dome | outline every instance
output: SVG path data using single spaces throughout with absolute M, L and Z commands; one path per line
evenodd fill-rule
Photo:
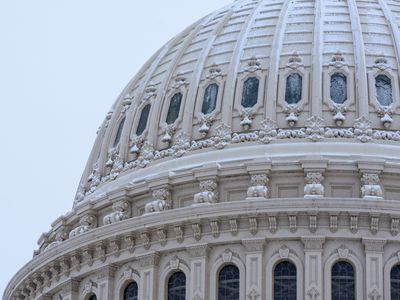
M 166 299 L 221 300 L 268 299 L 340 299 L 341 293 L 346 293 L 348 299 L 397 299 L 400 294 L 400 245 L 398 236 L 400 227 L 400 116 L 399 112 L 400 3 L 393 0 L 236 0 L 230 5 L 207 16 L 189 27 L 166 44 L 146 63 L 121 94 L 101 125 L 76 195 L 72 210 L 54 221 L 50 231 L 41 236 L 33 259 L 14 276 L 2 299 L 84 299 Z

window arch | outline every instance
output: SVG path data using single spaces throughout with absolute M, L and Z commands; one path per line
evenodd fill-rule
M 355 274 L 353 266 L 349 262 L 343 261 L 339 261 L 333 265 L 331 272 L 331 279 L 332 289 L 331 291 L 332 295 L 332 300 L 355 300 Z
M 381 74 L 382 75 L 378 75 L 375 79 L 376 97 L 376 98 L 379 103 L 383 106 L 390 106 L 393 102 L 392 89 L 392 85 L 391 80 L 388 76 Z
M 138 300 L 138 286 L 136 282 L 130 282 L 126 288 L 125 287 L 124 293 L 123 300 Z
M 217 101 L 219 86 L 215 83 L 208 85 L 205 91 L 204 96 L 202 107 L 202 113 L 206 115 L 211 113 L 215 110 Z
M 88 300 L 97 300 L 97 296 L 95 295 L 93 295 L 89 297 Z
M 274 300 L 297 300 L 297 271 L 296 267 L 292 262 L 288 261 L 282 261 L 275 266 L 274 273 Z
M 137 128 L 136 133 L 138 136 L 142 134 L 146 128 L 148 120 L 151 104 L 147 104 L 142 110 Z
M 186 278 L 185 274 L 181 271 L 179 271 L 174 273 L 169 277 L 168 284 L 168 300 L 185 300 L 186 294 Z
M 302 77 L 301 75 L 297 73 L 293 73 L 288 76 L 286 80 L 286 84 L 285 101 L 289 104 L 296 104 L 301 101 L 302 95 Z
M 239 268 L 234 265 L 227 265 L 221 269 L 218 275 L 218 300 L 239 300 L 240 290 L 240 273 Z
M 400 299 L 400 265 L 395 265 L 391 270 L 390 276 L 391 294 L 391 299 Z
M 123 118 L 118 127 L 118 129 L 114 140 L 113 147 L 117 146 L 119 144 L 121 137 L 125 121 L 125 118 Z
M 339 104 L 343 104 L 347 99 L 347 77 L 342 73 L 339 72 L 332 74 L 330 80 L 330 97 L 333 102 Z
M 166 122 L 167 124 L 171 124 L 174 123 L 179 116 L 180 108 L 183 95 L 180 93 L 176 93 L 171 99 L 167 115 Z
M 244 108 L 247 108 L 252 107 L 256 104 L 258 100 L 259 84 L 259 79 L 255 77 L 250 77 L 244 82 L 242 99 L 241 104 Z

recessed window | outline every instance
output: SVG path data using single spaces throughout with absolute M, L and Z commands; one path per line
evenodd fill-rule
M 240 274 L 239 269 L 233 265 L 229 265 L 222 268 L 219 273 L 218 278 L 218 300 L 239 300 L 240 290 Z
M 185 300 L 186 294 L 186 277 L 184 273 L 180 271 L 171 275 L 168 281 L 168 300 Z
M 150 104 L 147 104 L 142 110 L 137 128 L 136 133 L 136 135 L 140 136 L 144 131 L 146 128 L 148 120 L 150 110 L 151 106 Z
M 202 113 L 206 115 L 211 113 L 215 110 L 217 101 L 219 87 L 217 84 L 213 83 L 213 84 L 208 85 L 205 91 L 202 107 Z
M 297 73 L 293 73 L 295 74 L 290 74 L 287 78 L 286 82 L 286 86 L 285 101 L 289 104 L 296 104 L 301 101 L 302 95 L 302 76 Z
M 400 299 L 400 265 L 397 265 L 393 267 L 391 271 L 391 299 Z
M 183 97 L 181 93 L 176 93 L 171 99 L 167 116 L 166 122 L 167 124 L 171 124 L 175 122 L 179 116 L 180 109 L 182 98 Z
M 384 75 L 378 75 L 375 79 L 376 97 L 377 101 L 383 106 L 389 106 L 393 103 L 392 92 L 392 85 L 391 80 L 388 76 Z
M 288 261 L 283 261 L 276 265 L 274 272 L 274 300 L 296 300 L 297 296 L 297 275 L 296 266 L 292 263 Z
M 138 286 L 136 282 L 132 282 L 125 288 L 124 293 L 124 300 L 138 300 Z
M 331 274 L 332 286 L 332 300 L 355 300 L 355 274 L 353 266 L 349 263 L 344 261 L 340 261 L 335 264 L 332 268 Z
M 257 103 L 258 99 L 259 83 L 259 79 L 255 78 L 256 77 L 252 77 L 250 78 L 249 78 L 244 82 L 242 100 L 241 105 L 245 108 L 252 107 Z
M 118 145 L 120 141 L 124 125 L 125 119 L 124 117 L 120 123 L 118 127 L 118 128 L 114 141 L 113 145 L 114 147 Z
M 333 102 L 339 104 L 343 104 L 347 99 L 347 77 L 342 73 L 335 73 L 331 76 L 330 81 L 330 97 Z
M 90 296 L 91 297 L 87 300 L 97 300 L 97 296 L 95 295 L 94 295 Z

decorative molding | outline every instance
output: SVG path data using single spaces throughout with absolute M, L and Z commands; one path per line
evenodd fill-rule
M 307 250 L 318 251 L 322 251 L 323 247 L 323 245 L 325 242 L 326 238 L 322 236 L 304 236 L 306 237 L 301 237 L 301 239 L 304 245 L 304 248 L 307 252 Z
M 279 255 L 281 259 L 285 259 L 289 258 L 290 250 L 287 246 L 285 246 L 285 245 L 281 247 L 278 252 L 279 252 Z
M 261 239 L 256 238 L 258 239 L 243 239 L 242 242 L 245 248 L 247 253 L 251 253 L 262 252 L 264 248 L 265 242 L 265 238 L 259 238 Z
M 216 190 L 217 190 L 217 183 L 216 179 L 208 179 L 204 180 L 201 180 L 199 185 L 200 187 L 200 192 L 194 195 L 194 203 L 193 205 L 205 204 L 209 204 L 216 203 L 217 201 L 217 196 L 218 194 Z
M 341 247 L 337 249 L 337 251 L 339 258 L 343 259 L 347 259 L 350 253 L 350 250 L 343 245 Z
M 323 198 L 324 196 L 324 187 L 322 184 L 323 179 L 324 181 L 324 177 L 321 172 L 308 172 L 306 175 L 305 179 L 307 184 L 305 185 L 304 190 L 304 198 L 307 199 L 312 199 Z
M 361 189 L 362 197 L 367 200 L 379 200 L 383 199 L 383 193 L 378 174 L 370 173 L 363 173 L 362 176 L 361 181 L 363 185 L 362 185 Z
M 362 240 L 366 252 L 370 252 L 383 253 L 384 251 L 384 246 L 386 245 L 387 241 L 388 240 L 382 239 L 364 238 Z
M 269 197 L 269 192 L 268 185 L 269 179 L 267 175 L 268 174 L 251 174 L 251 186 L 248 188 L 247 193 L 247 197 L 250 198 L 263 198 L 265 199 Z

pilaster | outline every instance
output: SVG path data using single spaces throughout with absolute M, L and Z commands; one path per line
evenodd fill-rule
M 98 286 L 98 299 L 114 299 L 114 276 L 117 269 L 117 267 L 111 265 L 103 268 L 97 272 L 98 274 L 97 282 Z
M 187 250 L 190 255 L 190 280 L 189 291 L 190 299 L 207 299 L 207 295 L 209 294 L 207 283 L 208 273 L 208 254 L 209 248 L 208 244 L 200 244 L 198 245 L 188 246 Z
M 305 286 L 304 293 L 304 299 L 316 300 L 323 299 L 323 272 L 322 259 L 323 245 L 325 241 L 325 237 L 321 236 L 306 236 L 301 238 L 304 245 L 305 259 L 305 276 L 304 280 Z
M 157 290 L 158 285 L 157 283 L 158 267 L 160 256 L 156 251 L 147 255 L 140 257 L 139 258 L 141 268 L 140 275 L 140 287 L 141 299 L 146 300 L 157 300 L 157 295 L 158 291 Z
M 264 290 L 262 286 L 263 270 L 263 251 L 265 243 L 265 239 L 261 238 L 262 239 L 250 239 L 242 240 L 242 244 L 243 244 L 246 250 L 246 298 L 251 300 L 264 299 L 263 292 Z
M 365 248 L 366 262 L 366 274 L 365 279 L 366 285 L 366 294 L 369 299 L 374 300 L 378 300 L 383 298 L 383 292 L 384 288 L 383 283 L 383 257 L 384 247 L 387 241 L 383 239 L 363 238 L 362 242 L 363 242 Z
M 62 300 L 79 300 L 79 281 L 77 280 L 72 279 L 68 281 L 63 285 L 61 294 L 62 296 Z

